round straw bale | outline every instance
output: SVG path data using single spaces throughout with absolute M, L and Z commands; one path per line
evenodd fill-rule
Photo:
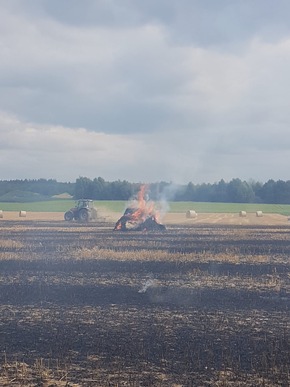
M 26 211 L 20 210 L 19 215 L 19 217 L 26 217 L 26 213 L 27 215 Z
M 197 216 L 197 215 L 196 211 L 192 210 L 188 210 L 186 213 L 186 218 L 196 218 Z
M 240 217 L 246 217 L 247 215 L 246 211 L 240 211 L 239 214 Z
M 263 212 L 261 211 L 256 211 L 256 216 L 259 217 L 263 217 Z
M 0 210 L 0 218 L 3 218 L 3 210 Z

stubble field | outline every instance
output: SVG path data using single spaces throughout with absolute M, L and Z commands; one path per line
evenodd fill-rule
M 211 386 L 288 386 L 290 382 L 289 372 L 290 356 L 290 270 L 290 226 L 285 216 L 268 214 L 261 218 L 248 215 L 245 219 L 233 214 L 200 214 L 197 219 L 187 219 L 181 214 L 168 214 L 164 221 L 166 232 L 112 232 L 118 214 L 107 214 L 102 221 L 88 224 L 66 223 L 62 220 L 62 214 L 29 214 L 21 219 L 12 214 L 0 220 L 0 338 L 1 360 L 0 386 Z

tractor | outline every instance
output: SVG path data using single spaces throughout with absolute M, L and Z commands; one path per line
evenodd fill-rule
M 65 212 L 64 217 L 65 221 L 70 221 L 75 220 L 83 222 L 88 222 L 91 220 L 95 220 L 97 217 L 97 211 L 95 207 L 94 208 L 93 200 L 87 199 L 81 199 L 76 202 L 76 206 Z

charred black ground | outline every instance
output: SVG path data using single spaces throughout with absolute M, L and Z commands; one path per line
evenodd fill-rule
M 3 220 L 0 226 L 0 337 L 1 359 L 0 386 L 64 385 L 95 386 L 189 386 L 217 386 L 226 385 L 255 386 L 289 386 L 290 342 L 290 226 L 221 226 L 217 225 L 173 226 L 167 227 L 167 232 L 141 233 L 116 233 L 112 231 L 114 224 L 68 224 L 64 222 L 11 222 Z

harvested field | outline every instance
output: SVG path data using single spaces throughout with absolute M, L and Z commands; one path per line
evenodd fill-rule
M 194 219 L 186 219 L 185 214 L 168 214 L 164 221 L 168 230 L 161 232 L 112 232 L 118 214 L 107 216 L 106 221 L 87 224 L 68 223 L 57 217 L 64 214 L 50 213 L 33 215 L 28 213 L 26 218 L 4 218 L 0 220 L 0 339 L 1 359 L 0 386 L 227 386 L 288 386 L 290 382 L 289 372 L 290 356 L 290 225 L 285 217 L 267 214 L 261 218 L 247 216 L 242 219 L 233 214 L 200 214 Z
M 248 213 L 245 218 L 241 218 L 238 213 L 199 213 L 196 218 L 190 219 L 186 218 L 186 213 L 167 213 L 162 219 L 163 224 L 183 224 L 187 225 L 208 223 L 213 224 L 222 224 L 245 225 L 249 224 L 266 225 L 284 225 L 288 223 L 288 217 L 283 215 L 271 213 L 265 214 L 261 217 L 257 217 L 255 213 Z M 52 221 L 60 221 L 64 220 L 64 213 L 60 212 L 27 212 L 26 218 L 19 218 L 19 212 L 15 211 L 4 211 L 4 219 L 0 219 L 0 223 L 4 220 L 22 220 L 20 221 L 29 220 Z M 101 209 L 100 214 L 101 221 L 105 220 L 109 222 L 116 222 L 122 215 L 122 213 L 112 212 Z

